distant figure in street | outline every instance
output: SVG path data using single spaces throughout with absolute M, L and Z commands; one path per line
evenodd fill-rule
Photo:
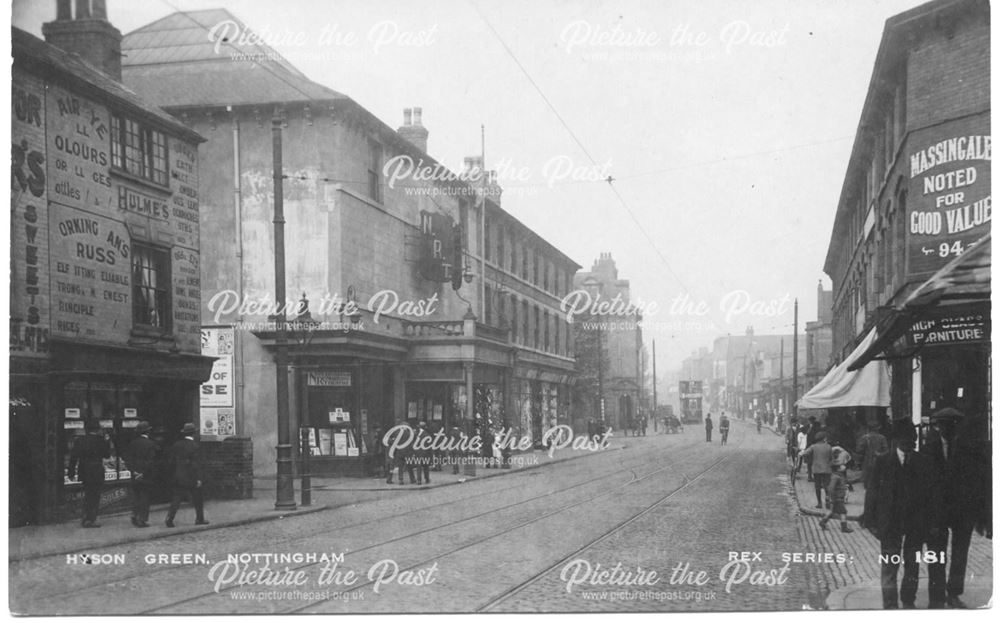
M 420 421 L 418 425 L 414 439 L 414 444 L 415 448 L 411 455 L 411 461 L 416 470 L 416 484 L 430 484 L 429 476 L 430 466 L 432 459 L 432 452 L 429 447 L 430 441 L 426 421 Z
M 149 527 L 148 520 L 152 492 L 156 485 L 155 478 L 155 468 L 157 456 L 160 450 L 158 444 L 149 438 L 151 427 L 148 422 L 140 421 L 136 427 L 137 436 L 131 442 L 127 448 L 124 456 L 125 462 L 132 474 L 133 509 L 131 519 L 132 524 L 139 528 Z
M 874 468 L 875 461 L 878 456 L 889 451 L 889 444 L 887 439 L 879 432 L 881 427 L 877 424 L 873 424 L 859 442 L 856 453 L 856 462 L 861 465 L 862 475 L 862 482 L 867 492 L 871 485 L 871 480 Z
M 85 436 L 76 438 L 71 449 L 67 475 L 73 481 L 78 472 L 84 491 L 83 516 L 81 525 L 85 528 L 97 528 L 101 526 L 96 522 L 100 503 L 100 494 L 104 481 L 104 459 L 110 457 L 110 446 L 102 433 L 100 422 L 97 418 L 88 418 L 85 423 Z
M 787 427 L 784 433 L 786 446 L 786 454 L 791 466 L 792 471 L 794 472 L 798 450 L 796 437 L 797 433 L 794 420 L 792 420 Z
M 641 436 L 646 436 L 647 434 L 648 420 L 647 416 L 643 415 L 640 419 L 640 428 Z
M 760 414 L 761 413 L 758 413 L 755 418 L 756 428 L 758 434 L 762 433 L 761 432 L 762 424 L 762 418 Z
M 713 424 L 711 418 L 711 413 L 708 413 L 705 419 L 706 442 L 711 442 L 712 431 L 713 429 Z
M 808 420 L 809 424 L 806 430 L 807 440 L 807 447 L 812 445 L 816 440 L 816 435 L 820 432 L 821 428 L 817 421 L 815 416 L 810 416 Z M 807 455 L 806 460 L 808 480 L 810 482 L 814 481 L 812 465 L 812 458 Z
M 960 597 L 964 591 L 964 582 L 972 531 L 991 537 L 991 475 L 988 434 L 985 424 L 953 408 L 944 408 L 930 415 L 931 435 L 924 450 L 932 459 L 941 486 L 943 512 L 940 516 L 936 532 L 932 531 L 927 543 L 927 551 L 944 552 L 948 550 L 950 536 L 951 548 L 944 560 L 928 561 L 929 595 L 931 607 L 967 608 Z
M 897 609 L 901 600 L 903 608 L 914 609 L 918 585 L 920 563 L 917 557 L 925 541 L 932 533 L 936 533 L 941 506 L 940 488 L 932 458 L 914 451 L 915 433 L 911 424 L 903 419 L 894 426 L 892 450 L 876 458 L 872 480 L 872 486 L 865 500 L 864 525 L 880 541 L 882 598 L 884 609 Z M 900 559 L 903 565 L 902 585 L 897 586 L 897 577 Z
M 202 480 L 199 445 L 194 439 L 196 428 L 193 423 L 185 423 L 181 430 L 182 438 L 176 441 L 171 447 L 168 453 L 168 459 L 171 478 L 172 496 L 165 523 L 167 527 L 174 528 L 174 519 L 182 501 L 189 499 L 194 507 L 196 515 L 196 525 L 205 525 L 210 523 L 204 519 Z
M 481 450 L 484 463 L 484 468 L 491 468 L 495 466 L 494 461 L 494 447 L 495 437 L 488 423 L 485 423 L 483 427 L 482 446 Z
M 796 477 L 800 472 L 803 460 L 802 453 L 808 446 L 808 436 L 807 432 L 808 428 L 805 424 L 800 425 L 796 434 L 797 450 L 795 471 Z
M 846 520 L 847 512 L 846 508 L 847 486 L 846 469 L 851 455 L 841 448 L 839 452 L 835 453 L 832 461 L 830 478 L 827 490 L 828 499 L 831 503 L 830 508 L 824 517 L 820 520 L 819 525 L 823 530 L 827 530 L 827 524 L 831 518 L 835 517 L 841 521 L 841 531 L 845 533 L 853 532 Z
M 729 420 L 724 413 L 720 416 L 719 425 L 719 429 L 721 440 L 721 445 L 727 445 L 728 435 L 730 428 L 730 424 Z
M 826 432 L 821 431 L 816 434 L 816 441 L 800 453 L 807 461 L 812 463 L 813 479 L 817 503 L 816 508 L 823 509 L 822 491 L 827 487 L 831 471 L 832 453 L 832 447 L 826 442 Z

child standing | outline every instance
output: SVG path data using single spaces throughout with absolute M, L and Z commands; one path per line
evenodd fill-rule
M 827 524 L 832 517 L 837 516 L 841 523 L 841 532 L 850 533 L 854 531 L 846 522 L 846 500 L 847 490 L 846 467 L 850 455 L 845 451 L 841 451 L 833 456 L 830 479 L 827 491 L 828 499 L 832 501 L 830 509 L 819 523 L 822 530 L 827 530 Z

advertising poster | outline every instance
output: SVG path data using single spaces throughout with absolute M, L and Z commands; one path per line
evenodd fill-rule
M 992 296 L 992 21 L 990 0 L 649 0 L 467 1 L 12 0 L 8 367 L 8 615 L 27 620 L 357 616 L 524 620 L 698 620 L 929 619 L 954 623 L 995 617 Z

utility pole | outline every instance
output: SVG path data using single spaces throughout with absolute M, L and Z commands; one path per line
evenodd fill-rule
M 796 297 L 794 301 L 793 357 L 792 406 L 793 415 L 798 416 L 797 406 L 798 392 L 798 350 L 797 346 L 798 340 L 798 301 Z
M 652 403 L 651 416 L 653 423 L 654 433 L 657 432 L 657 417 L 656 413 L 657 405 L 657 394 L 656 359 L 655 338 L 652 342 Z
M 283 199 L 282 121 L 276 109 L 272 122 L 273 156 L 273 175 L 275 258 L 275 293 L 277 308 L 275 319 L 277 325 L 276 338 L 276 375 L 277 429 L 276 510 L 294 510 L 296 506 L 294 494 L 292 447 L 290 441 L 287 335 L 286 316 L 285 260 Z

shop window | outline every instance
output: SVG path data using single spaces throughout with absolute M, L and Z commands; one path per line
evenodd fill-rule
M 363 438 L 358 434 L 360 414 L 356 408 L 356 393 L 351 372 L 347 370 L 317 370 L 306 372 L 307 431 L 310 456 L 327 456 L 354 457 L 369 453 Z
M 170 327 L 170 307 L 169 303 L 170 285 L 170 265 L 169 254 L 166 250 L 133 241 L 132 250 L 132 273 L 133 321 L 136 325 L 168 331 Z
M 112 166 L 155 183 L 162 186 L 168 186 L 168 155 L 166 138 L 164 134 L 132 119 L 123 115 L 113 114 L 111 118 L 111 162 Z
M 137 385 L 106 382 L 75 381 L 66 384 L 63 389 L 62 433 L 60 443 L 64 485 L 79 485 L 79 468 L 74 480 L 67 478 L 67 471 L 73 446 L 85 434 L 84 423 L 90 417 L 100 421 L 102 432 L 111 447 L 111 457 L 104 459 L 105 483 L 131 479 L 131 474 L 121 455 L 135 436 L 134 429 L 140 420 L 139 403 L 142 387 Z

